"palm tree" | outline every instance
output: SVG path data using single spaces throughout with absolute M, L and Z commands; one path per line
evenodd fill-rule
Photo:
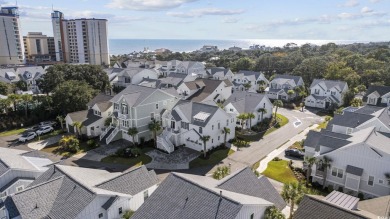
M 276 207 L 275 206 L 271 206 L 267 208 L 265 212 L 265 217 L 263 218 L 268 219 L 285 219 L 285 215 Z
M 80 137 L 81 133 L 81 129 L 83 126 L 84 125 L 80 122 L 77 121 L 73 123 L 73 126 L 76 127 L 77 135 L 77 137 Z
M 161 126 L 159 122 L 155 120 L 153 120 L 148 126 L 149 130 L 153 132 L 153 135 L 155 147 L 157 147 L 157 131 L 161 130 Z
M 210 136 L 201 136 L 203 137 L 199 137 L 201 138 L 199 139 L 203 141 L 204 151 L 203 149 L 204 157 L 205 159 L 207 155 L 206 150 L 206 145 L 207 141 L 211 140 L 210 139 Z
M 134 145 L 136 144 L 135 140 L 135 136 L 138 134 L 138 131 L 136 127 L 133 127 L 128 129 L 128 133 L 127 134 L 131 136 L 132 136 L 133 141 Z
M 18 110 L 16 109 L 17 103 L 21 98 L 20 96 L 22 95 L 14 94 L 10 94 L 9 96 L 8 94 L 8 99 L 10 99 L 13 103 L 14 111 Z
M 258 111 L 259 112 L 261 113 L 261 121 L 263 121 L 263 117 L 264 113 L 267 113 L 267 110 L 264 108 L 259 108 Z
M 291 96 L 296 93 L 295 92 L 294 90 L 289 90 L 288 89 L 287 94 L 289 96 L 290 102 L 291 100 Z
M 238 119 L 242 122 L 241 123 L 242 131 L 244 129 L 244 125 L 247 117 L 247 114 L 246 113 L 242 113 L 238 115 L 237 118 Z
M 226 127 L 223 128 L 224 138 L 224 143 L 226 147 L 227 138 L 227 135 L 230 134 L 230 128 Z
M 309 183 L 312 170 L 313 165 L 316 163 L 316 158 L 314 157 L 305 156 L 304 161 L 308 166 L 307 172 L 306 175 L 306 185 L 308 185 L 308 183 Z
M 250 129 L 252 126 L 252 119 L 256 118 L 254 117 L 256 116 L 252 113 L 247 113 L 247 119 L 249 119 Z
M 290 204 L 290 214 L 289 218 L 292 219 L 294 209 L 294 205 L 298 203 L 300 201 L 304 194 L 306 189 L 303 184 L 299 183 L 287 183 L 289 184 L 284 184 L 283 189 L 281 195 L 284 200 L 288 203 Z
M 323 169 L 323 188 L 324 190 L 326 186 L 325 186 L 327 175 L 328 168 L 331 166 L 332 161 L 333 160 L 326 156 L 325 156 L 317 162 L 317 165 L 320 165 L 320 168 Z
M 280 100 L 275 100 L 273 104 L 275 108 L 275 117 L 276 119 L 278 109 L 279 107 L 283 107 L 283 102 Z
M 21 98 L 23 102 L 25 105 L 25 116 L 27 119 L 28 113 L 28 105 L 32 100 L 33 99 L 32 95 L 28 94 L 23 94 L 25 95 L 21 95 Z
M 4 110 L 6 114 L 7 116 L 8 114 L 10 104 L 11 106 L 12 101 L 8 98 L 4 99 L 0 99 L 0 113 Z
M 61 126 L 61 130 L 64 130 L 64 128 L 63 124 L 65 120 L 63 116 L 59 115 L 55 118 L 59 121 L 59 122 Z

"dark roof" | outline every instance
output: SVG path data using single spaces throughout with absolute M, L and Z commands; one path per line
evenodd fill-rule
M 230 219 L 236 218 L 242 207 L 242 205 L 201 186 L 179 176 L 175 174 L 171 173 L 154 192 L 134 214 L 131 219 L 144 219 L 167 218 L 171 219 L 196 218 Z
M 202 101 L 214 92 L 218 86 L 220 86 L 221 83 L 225 83 L 226 86 L 232 86 L 232 83 L 228 80 L 221 80 L 201 79 L 196 79 L 198 80 L 187 82 L 185 82 L 186 86 L 188 86 L 191 90 L 200 89 L 187 99 L 189 100 L 197 102 L 201 102 Z
M 108 210 L 115 202 L 119 197 L 117 196 L 113 196 L 109 198 L 102 206 L 103 209 Z
M 362 176 L 363 170 L 362 168 L 356 167 L 351 165 L 347 165 L 346 170 L 346 172 L 357 176 Z
M 230 191 L 260 198 L 264 199 L 270 202 L 275 204 L 275 206 L 281 210 L 287 205 L 276 189 L 271 184 L 267 177 L 262 176 L 258 179 L 250 168 L 245 168 L 238 173 L 231 177 L 226 180 L 217 187 L 226 190 Z
M 384 107 L 375 106 L 371 105 L 366 105 L 364 106 L 359 108 L 355 110 L 354 111 L 354 112 L 362 114 L 371 115 L 374 113 L 384 109 Z
M 250 71 L 245 70 L 241 70 L 237 73 L 240 74 L 240 73 L 243 74 L 245 76 L 247 76 L 254 75 L 256 79 L 262 74 L 260 72 Z
M 101 94 L 99 94 L 92 99 L 92 100 L 87 103 L 87 106 L 91 107 L 96 104 L 98 103 L 105 102 L 109 102 L 109 100 L 113 97 L 105 94 L 99 93 Z
M 44 154 L 40 153 L 40 151 L 38 150 L 31 150 L 33 151 L 29 151 L 22 154 L 21 155 L 25 157 L 30 157 L 43 158 L 47 158 L 49 157 Z
M 380 86 L 373 85 L 369 86 L 364 96 L 365 97 L 366 97 L 372 93 L 376 91 L 378 92 L 380 96 L 383 96 L 385 94 L 390 93 L 390 86 Z
M 216 74 L 214 73 L 223 72 L 225 76 L 227 72 L 231 70 L 229 69 L 227 69 L 223 67 L 211 67 L 213 68 L 206 69 L 207 73 L 211 75 L 212 75 Z
M 309 134 L 308 132 L 306 139 L 304 141 L 304 146 L 310 147 L 312 148 L 316 148 L 322 135 L 321 133 L 313 130 L 309 130 Z
M 345 139 L 347 139 L 352 136 L 331 132 L 327 130 L 322 130 L 321 132 L 317 132 L 312 130 L 310 130 L 305 141 L 304 142 L 304 146 L 308 147 L 315 148 L 316 151 L 319 151 L 319 146 L 324 146 L 333 149 L 337 149 L 342 147 L 352 142 Z
M 312 196 L 305 195 L 303 199 L 300 203 L 298 209 L 294 215 L 294 219 L 311 219 L 315 218 L 320 219 L 364 219 L 369 218 L 369 217 L 364 216 L 350 210 L 348 210 L 328 202 Z
M 75 122 L 80 122 L 85 126 L 91 125 L 93 123 L 97 121 L 102 118 L 94 114 L 93 110 L 91 108 L 90 110 L 86 110 L 70 113 L 68 114 L 74 123 Z
M 332 124 L 341 126 L 346 127 L 355 128 L 361 124 L 375 117 L 371 115 L 369 115 L 353 112 L 345 112 L 341 115 L 337 114 L 333 117 Z
M 96 186 L 96 187 L 115 192 L 126 194 L 135 195 L 149 188 L 158 183 L 158 179 L 154 171 L 148 171 L 144 165 L 138 168 L 125 173 L 117 177 L 111 179 Z

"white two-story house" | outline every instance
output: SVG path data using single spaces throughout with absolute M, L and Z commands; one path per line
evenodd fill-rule
M 37 84 L 37 81 L 42 78 L 42 77 L 45 73 L 44 69 L 40 66 L 32 66 L 30 67 L 24 67 L 16 68 L 16 75 L 19 75 L 20 79 L 25 82 L 26 82 L 27 86 L 27 91 L 31 91 L 34 93 L 41 93 L 41 92 Z
M 281 100 L 288 101 L 296 97 L 298 95 L 297 94 L 294 90 L 296 87 L 300 86 L 304 86 L 304 83 L 302 77 L 298 76 L 288 75 L 276 75 L 272 81 L 270 82 L 269 86 L 266 90 L 267 96 L 271 99 L 277 99 Z M 292 90 L 295 92 L 291 95 L 289 95 L 287 91 Z
M 167 110 L 172 109 L 179 99 L 177 92 L 173 88 L 167 89 L 158 89 L 135 85 L 130 85 L 110 100 L 113 105 L 112 123 L 100 137 L 108 144 L 113 141 L 120 139 L 125 139 L 129 141 L 133 141 L 132 136 L 127 134 L 129 128 L 137 127 L 138 133 L 135 138 L 137 142 L 144 140 L 149 140 L 153 138 L 153 133 L 149 130 L 148 126 L 153 120 L 160 121 L 162 113 Z
M 223 67 L 213 67 L 206 70 L 206 71 L 210 78 L 217 80 L 229 80 L 231 83 L 233 80 L 234 75 L 233 72 L 229 69 L 227 69 Z
M 262 72 L 246 71 L 242 70 L 235 74 L 234 73 L 233 79 L 234 89 L 238 91 L 242 91 L 247 90 L 247 91 L 251 92 L 255 92 L 259 90 L 261 86 L 265 88 L 264 89 L 268 86 L 269 82 L 265 77 L 263 73 Z M 246 90 L 245 85 L 248 84 L 249 88 L 247 89 Z
M 127 211 L 136 211 L 149 197 L 157 188 L 158 179 L 154 171 L 148 171 L 145 166 L 142 166 L 130 171 L 122 172 L 115 172 L 111 173 L 105 170 L 59 165 L 54 165 L 39 177 L 24 190 L 8 197 L 5 201 L 4 205 L 0 205 L 0 217 L 7 219 L 23 219 L 56 218 L 89 219 L 95 218 L 100 219 L 117 219 L 122 218 Z
M 371 85 L 373 86 L 369 86 L 363 98 L 363 101 L 370 105 L 387 106 L 389 106 L 390 104 L 390 86 L 375 86 Z
M 348 87 L 347 83 L 343 81 L 339 81 L 319 79 L 314 79 L 310 87 L 310 94 L 305 100 L 305 106 L 326 109 L 342 106 L 345 93 L 348 92 Z
M 87 110 L 79 111 L 67 114 L 65 118 L 66 128 L 69 133 L 77 133 L 77 129 L 74 125 L 75 122 L 80 122 L 82 125 L 80 132 L 82 132 L 77 134 L 85 135 L 90 138 L 100 136 L 106 130 L 105 123 L 106 119 L 111 117 L 113 110 L 112 103 L 110 102 L 111 96 L 103 94 L 99 94 L 90 101 L 87 105 Z
M 250 128 L 250 125 L 254 126 L 258 123 L 262 121 L 266 118 L 272 118 L 272 112 L 273 106 L 267 95 L 263 94 L 246 92 L 244 91 L 235 91 L 224 103 L 224 110 L 228 113 L 233 115 L 233 117 L 237 117 L 239 114 L 248 113 L 253 113 L 255 117 L 251 119 L 251 121 L 246 123 L 244 128 Z M 237 127 L 241 127 L 241 121 L 237 119 Z
M 230 129 L 230 133 L 226 134 L 226 141 L 227 141 L 235 137 L 235 117 L 228 114 L 219 107 L 201 103 L 184 101 L 179 103 L 171 110 L 167 110 L 163 115 L 162 122 L 164 129 L 161 135 L 158 136 L 157 141 L 157 147 L 170 153 L 174 151 L 174 146 L 183 146 L 188 147 L 194 150 L 200 151 L 204 151 L 204 145 L 201 137 L 206 136 L 210 136 L 210 140 L 206 142 L 206 152 L 211 148 L 218 146 L 225 142 L 224 126 Z
M 206 77 L 207 76 L 205 68 L 205 66 L 203 63 L 194 61 L 182 61 L 178 63 L 176 67 L 176 73 L 185 74 L 189 74 L 198 75 L 202 77 Z
M 153 69 L 137 68 L 125 68 L 127 69 L 123 69 L 120 71 L 113 71 L 109 76 L 109 78 L 113 86 L 117 86 L 126 87 L 131 84 L 136 85 L 140 83 L 146 78 L 149 79 L 158 79 L 158 72 Z M 111 77 L 111 74 L 115 74 L 113 75 Z
M 201 79 L 196 79 L 198 80 L 183 83 L 178 87 L 177 91 L 182 98 L 188 100 L 205 103 L 217 103 L 222 102 L 228 98 L 229 98 L 232 93 L 232 83 L 228 80 L 223 80 Z

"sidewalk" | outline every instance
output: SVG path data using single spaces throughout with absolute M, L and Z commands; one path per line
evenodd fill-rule
M 261 173 L 267 168 L 268 163 L 283 152 L 296 141 L 300 141 L 306 138 L 306 136 L 309 131 L 309 130 L 313 130 L 317 129 L 318 125 L 316 124 L 312 126 L 307 128 L 301 132 L 301 133 L 295 136 L 285 143 L 280 147 L 276 149 L 270 153 L 263 159 L 260 162 L 260 164 L 257 170 L 260 174 Z
M 63 135 L 56 135 L 58 136 L 54 136 L 41 141 L 34 142 L 30 143 L 27 144 L 28 147 L 34 150 L 41 150 L 46 147 L 46 146 L 51 145 L 57 142 L 61 139 Z

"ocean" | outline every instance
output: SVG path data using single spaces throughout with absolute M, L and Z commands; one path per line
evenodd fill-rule
M 174 39 L 110 39 L 109 44 L 110 54 L 116 55 L 121 54 L 127 54 L 136 51 L 136 52 L 143 51 L 145 47 L 152 51 L 156 49 L 165 48 L 175 52 L 187 52 L 194 51 L 199 49 L 205 45 L 209 45 L 218 46 L 218 48 L 222 50 L 231 47 L 236 46 L 241 48 L 246 49 L 253 45 L 263 45 L 273 47 L 282 47 L 288 43 L 295 43 L 299 46 L 304 44 L 309 43 L 317 45 L 322 45 L 331 42 L 338 44 L 346 44 L 358 42 L 362 42 L 363 41 L 343 40 L 302 40 L 280 39 L 276 40 L 266 39 L 254 39 L 232 40 L 208 40 Z

